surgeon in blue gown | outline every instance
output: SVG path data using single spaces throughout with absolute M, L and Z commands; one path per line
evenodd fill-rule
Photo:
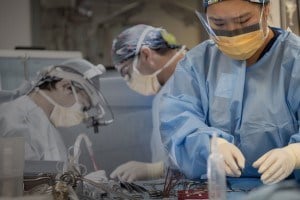
M 297 35 L 278 28 L 269 27 L 267 21 L 270 11 L 270 5 L 268 0 L 234 0 L 218 1 L 204 0 L 205 13 L 198 13 L 198 17 L 212 38 L 200 44 L 188 52 L 183 60 L 177 65 L 174 75 L 170 81 L 168 90 L 164 92 L 160 105 L 160 129 L 163 142 L 174 165 L 190 178 L 199 178 L 206 173 L 207 161 L 210 151 L 210 138 L 213 133 L 218 133 L 218 147 L 225 160 L 225 169 L 227 177 L 247 177 L 260 179 L 264 184 L 273 184 L 288 178 L 294 178 L 300 167 L 300 137 L 299 128 L 300 106 L 300 39 Z

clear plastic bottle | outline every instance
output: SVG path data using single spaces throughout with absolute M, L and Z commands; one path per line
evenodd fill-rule
M 208 183 L 209 195 L 209 199 L 212 200 L 226 200 L 226 180 L 225 169 L 224 160 L 223 156 L 219 153 L 217 143 L 217 137 L 214 133 L 212 138 L 211 145 L 211 152 L 208 159 L 207 168 Z

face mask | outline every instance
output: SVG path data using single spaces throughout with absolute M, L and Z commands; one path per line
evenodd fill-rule
M 258 30 L 253 32 L 248 33 L 232 37 L 220 36 L 218 36 L 218 41 L 214 41 L 217 43 L 219 49 L 226 55 L 236 60 L 245 60 L 249 58 L 255 54 L 255 53 L 264 43 L 269 31 L 269 27 L 267 33 L 265 36 L 262 30 Z
M 245 60 L 249 58 L 254 55 L 257 51 L 264 43 L 267 37 L 269 32 L 269 28 L 267 28 L 267 32 L 265 35 L 262 26 L 262 21 L 263 11 L 261 12 L 260 21 L 258 25 L 257 23 L 258 30 L 231 37 L 223 36 L 217 36 L 214 40 L 218 46 L 219 49 L 226 55 L 236 60 Z
M 144 75 L 140 75 L 142 74 L 136 72 L 136 70 L 134 70 L 131 75 L 131 76 L 130 80 L 127 81 L 127 85 L 133 90 L 143 95 L 153 95 L 157 93 L 161 87 L 161 86 L 157 78 L 157 76 Z
M 71 107 L 66 107 L 59 105 L 52 99 L 42 91 L 38 89 L 38 92 L 52 104 L 54 105 L 54 107 L 50 115 L 50 120 L 56 128 L 57 127 L 68 127 L 77 125 L 81 123 L 85 117 L 85 115 L 83 111 L 82 110 L 82 105 L 78 102 L 78 98 L 76 93 L 74 87 L 72 87 L 72 90 L 75 97 L 76 101 Z
M 177 57 L 185 51 L 185 46 L 182 46 L 182 48 L 166 63 L 163 67 L 156 71 L 152 74 L 148 75 L 144 75 L 139 72 L 136 66 L 138 62 L 138 58 L 137 55 L 134 59 L 133 64 L 133 71 L 131 75 L 130 80 L 127 75 L 127 83 L 130 88 L 141 94 L 146 95 L 152 95 L 156 94 L 160 90 L 161 86 L 157 78 L 157 75 L 163 70 L 170 66 L 174 62 Z

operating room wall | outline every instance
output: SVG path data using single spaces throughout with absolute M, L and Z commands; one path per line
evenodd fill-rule
M 187 45 L 188 48 L 192 48 L 205 38 L 205 32 L 201 35 L 201 26 L 193 10 L 199 9 L 200 1 L 188 0 L 184 1 L 176 0 L 117 0 L 111 0 L 101 1 L 93 0 L 75 1 L 80 3 L 75 6 L 66 0 L 58 1 L 49 1 L 51 0 L 36 1 L 32 0 L 33 14 L 33 34 L 34 32 L 33 43 L 36 46 L 43 46 L 49 50 L 72 50 L 81 51 L 84 57 L 93 62 L 104 64 L 106 66 L 111 66 L 111 46 L 113 38 L 124 29 L 136 24 L 142 23 L 165 28 L 176 36 L 179 43 Z
M 105 1 L 87 0 L 80 2 L 89 2 L 87 4 L 93 12 L 93 16 L 90 18 L 77 14 L 70 15 L 67 11 L 71 12 L 71 2 L 77 1 L 65 0 L 0 0 L 0 49 L 12 49 L 18 46 L 43 46 L 49 50 L 75 50 L 82 51 L 84 57 L 89 59 L 94 62 L 98 62 L 107 65 L 111 65 L 110 54 L 110 48 L 112 39 L 123 29 L 133 24 L 140 23 L 145 23 L 166 28 L 176 35 L 179 42 L 185 44 L 190 48 L 207 38 L 207 34 L 203 29 L 196 17 L 193 10 L 201 7 L 201 1 L 188 0 L 183 3 L 188 9 L 179 10 L 171 6 L 160 6 L 160 2 L 167 2 L 158 0 L 152 1 L 148 1 L 143 7 L 120 14 L 120 11 L 133 2 L 141 2 L 132 0 L 109 0 Z M 281 17 L 280 0 L 271 0 L 271 12 L 272 16 L 270 21 L 272 25 L 281 26 Z M 113 17 L 114 13 L 121 15 Z M 180 0 L 172 1 L 182 3 Z
M 272 26 L 279 27 L 281 26 L 280 15 L 280 3 L 279 1 L 281 0 L 274 0 L 270 2 L 271 5 L 269 22 L 271 25 Z
M 0 49 L 13 49 L 17 46 L 29 46 L 32 44 L 31 35 L 31 28 L 30 5 L 30 0 L 0 0 Z

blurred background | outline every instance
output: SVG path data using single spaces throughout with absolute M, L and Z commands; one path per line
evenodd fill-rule
M 178 41 L 190 48 L 207 38 L 194 12 L 195 9 L 200 9 L 201 5 L 201 1 L 189 0 L 104 0 L 24 0 L 20 1 L 16 0 L 0 0 L 1 4 L 0 13 L 0 27 L 1 25 L 0 49 L 7 49 L 32 47 L 37 49 L 56 50 L 69 50 L 82 52 L 84 58 L 96 63 L 101 63 L 108 67 L 112 66 L 111 65 L 110 51 L 113 38 L 124 29 L 136 24 L 142 23 L 164 28 L 175 35 Z
M 176 36 L 179 42 L 191 48 L 208 38 L 206 33 L 202 28 L 194 12 L 196 10 L 202 10 L 202 0 L 102 0 L 0 0 L 0 49 L 30 48 L 52 50 L 77 51 L 82 52 L 83 57 L 95 63 L 102 63 L 107 67 L 111 67 L 110 51 L 113 38 L 124 29 L 136 24 L 142 23 L 165 28 Z M 272 13 L 271 24 L 285 28 L 290 27 L 297 34 L 299 34 L 299 0 L 272 0 Z

